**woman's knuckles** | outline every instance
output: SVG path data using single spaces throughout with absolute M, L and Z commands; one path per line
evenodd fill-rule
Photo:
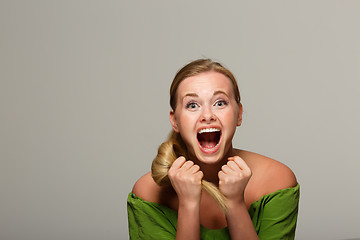
M 176 181 L 184 183 L 196 183 L 201 181 L 202 177 L 202 173 L 196 173 L 180 172 L 176 172 L 178 173 L 170 174 L 169 173 L 169 178 L 174 181 Z

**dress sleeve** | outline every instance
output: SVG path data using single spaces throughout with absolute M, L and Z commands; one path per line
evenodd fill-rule
M 170 211 L 166 207 L 159 204 L 147 202 L 138 197 L 131 193 L 130 193 L 127 200 L 128 222 L 129 231 L 129 235 L 131 240 L 143 239 L 150 240 L 162 240 L 175 239 L 176 233 L 176 224 L 177 219 L 175 215 Z
M 273 239 L 295 239 L 295 233 L 297 220 L 298 208 L 300 193 L 300 189 L 298 184 L 296 187 L 285 189 L 280 190 L 274 193 L 267 195 L 260 199 L 257 205 L 251 210 L 250 214 L 253 215 L 253 223 L 260 239 L 268 240 Z

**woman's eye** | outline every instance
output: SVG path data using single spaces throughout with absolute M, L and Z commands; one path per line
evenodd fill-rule
M 196 103 L 190 102 L 192 103 L 188 103 L 186 106 L 187 109 L 196 109 L 198 105 Z
M 216 102 L 215 105 L 215 106 L 222 107 L 227 105 L 228 103 L 224 100 L 220 100 Z

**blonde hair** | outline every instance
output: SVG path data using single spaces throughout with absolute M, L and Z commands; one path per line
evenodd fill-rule
M 170 181 L 168 177 L 168 172 L 172 164 L 178 157 L 183 156 L 188 160 L 188 155 L 186 146 L 181 137 L 180 134 L 172 130 L 169 135 L 167 141 L 163 142 L 158 149 L 158 153 L 152 163 L 151 170 L 152 177 L 157 184 L 161 186 L 167 186 L 171 185 Z M 187 78 L 205 72 L 213 71 L 221 73 L 230 79 L 233 85 L 235 99 L 237 103 L 240 103 L 240 95 L 237 83 L 233 74 L 219 63 L 208 59 L 199 59 L 188 64 L 178 71 L 170 87 L 170 105 L 174 112 L 176 109 L 177 89 L 182 81 Z M 209 193 L 212 198 L 217 202 L 224 212 L 228 211 L 225 197 L 214 184 L 204 180 L 202 180 L 202 188 Z

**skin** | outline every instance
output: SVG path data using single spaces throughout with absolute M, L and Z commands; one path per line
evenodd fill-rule
M 284 165 L 272 159 L 253 153 L 233 148 L 232 141 L 237 126 L 241 126 L 242 116 L 242 105 L 237 103 L 234 96 L 232 83 L 228 78 L 218 72 L 206 72 L 183 80 L 177 90 L 177 108 L 170 112 L 170 120 L 173 130 L 180 133 L 188 149 L 189 159 L 181 157 L 174 162 L 168 174 L 172 187 L 160 187 L 154 183 L 149 173 L 138 180 L 133 189 L 134 193 L 145 200 L 162 204 L 167 206 L 178 212 L 178 223 L 176 239 L 200 239 L 200 224 L 211 229 L 216 229 L 228 226 L 230 234 L 232 239 L 258 239 L 250 217 L 247 210 L 251 204 L 262 196 L 280 189 L 296 186 L 297 181 L 291 170 Z M 218 147 L 213 151 L 204 151 L 199 144 L 197 138 L 198 130 L 205 127 L 209 127 L 221 129 L 221 138 Z M 223 213 L 212 198 L 201 189 L 201 179 L 205 179 L 216 184 L 228 200 L 229 210 L 227 216 Z
M 174 131 L 179 132 L 187 146 L 190 158 L 197 163 L 204 163 L 207 165 L 212 165 L 218 163 L 222 160 L 226 162 L 227 157 L 233 156 L 232 140 L 237 126 L 241 126 L 242 116 L 242 105 L 236 103 L 232 85 L 229 79 L 223 75 L 217 72 L 206 72 L 186 79 L 182 81 L 177 90 L 177 106 L 175 110 L 171 110 L 170 115 L 170 121 L 173 127 Z M 208 127 L 213 127 L 220 128 L 222 133 L 219 150 L 214 153 L 204 153 L 200 148 L 196 137 L 199 129 Z

